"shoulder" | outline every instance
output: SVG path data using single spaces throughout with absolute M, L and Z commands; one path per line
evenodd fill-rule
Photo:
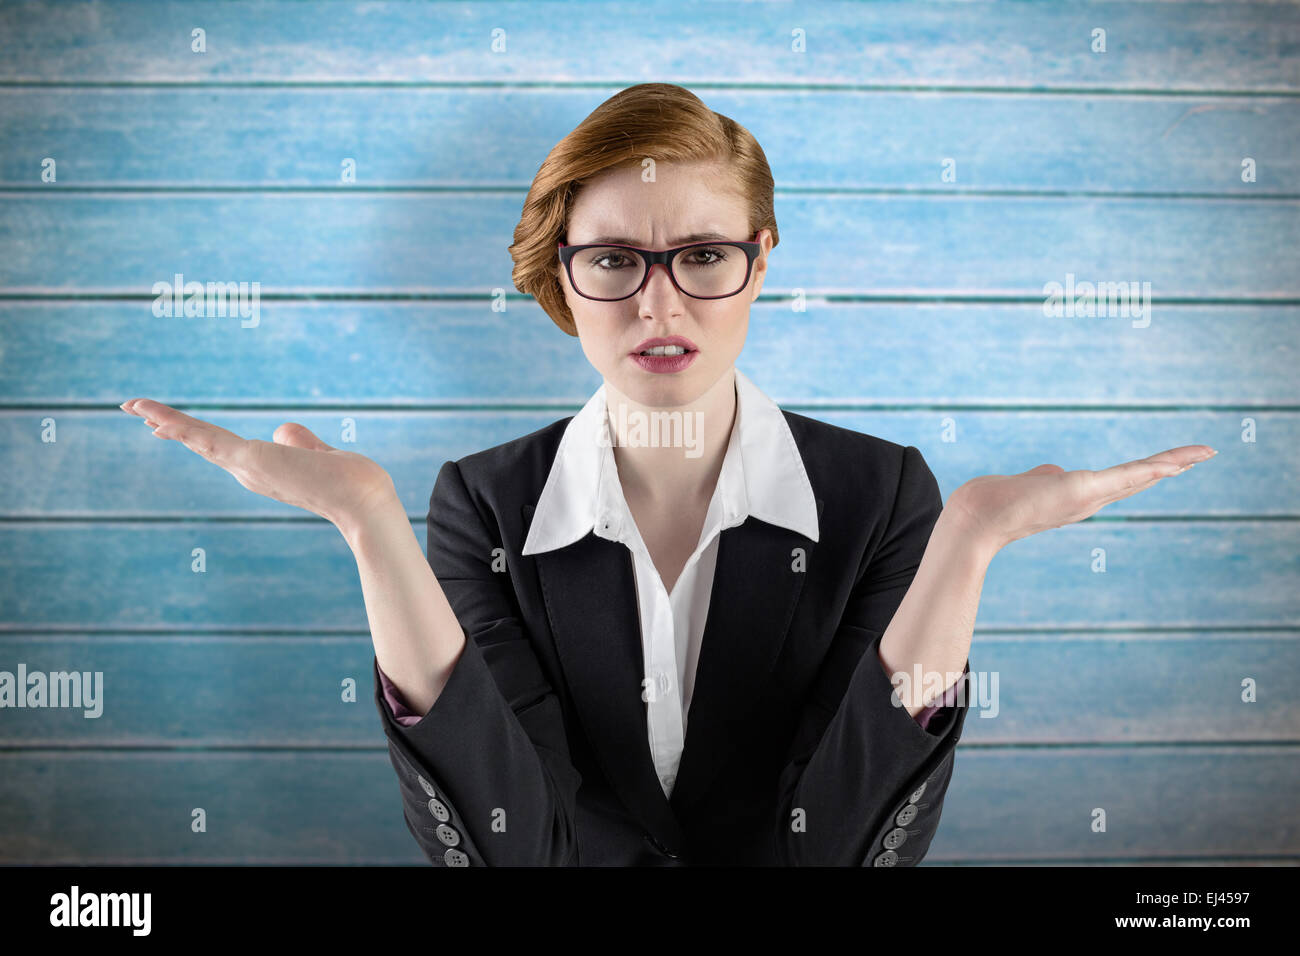
M 938 495 L 937 481 L 919 449 L 870 434 L 857 431 L 782 409 L 816 494 L 829 500 L 843 499 L 861 502 L 864 494 L 889 511 L 899 495 L 933 497 Z
M 847 468 L 853 469 L 855 473 L 892 474 L 897 478 L 904 469 L 928 470 L 919 449 L 866 433 L 857 431 L 782 409 L 784 415 L 807 468 L 829 475 Z
M 566 428 L 573 416 L 567 416 L 533 432 L 492 447 L 475 452 L 444 464 L 438 477 L 440 485 L 449 471 L 457 472 L 469 494 L 478 501 L 496 506 L 513 502 L 536 501 L 544 485 Z

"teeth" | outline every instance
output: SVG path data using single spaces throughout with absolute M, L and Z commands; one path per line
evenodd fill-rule
M 673 345 L 668 346 L 658 346 L 641 352 L 640 355 L 667 356 L 684 354 L 688 350 L 684 347 Z

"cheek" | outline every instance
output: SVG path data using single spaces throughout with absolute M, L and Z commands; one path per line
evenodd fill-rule
M 749 315 L 747 307 L 737 311 L 729 312 L 720 318 L 718 339 L 727 345 L 730 349 L 738 351 L 747 336 L 747 332 Z
M 574 312 L 580 345 L 589 363 L 602 372 L 616 364 L 622 356 L 618 344 L 619 340 L 614 331 L 607 322 L 598 321 L 590 317 L 584 317 L 580 310 Z

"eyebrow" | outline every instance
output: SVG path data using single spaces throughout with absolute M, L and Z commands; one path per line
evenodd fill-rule
M 696 242 L 723 240 L 729 240 L 729 237 L 717 232 L 701 232 L 677 238 L 669 241 L 669 248 Z M 592 238 L 583 243 L 575 243 L 575 245 L 603 244 L 624 245 L 639 247 L 639 242 L 625 237 L 603 235 Z

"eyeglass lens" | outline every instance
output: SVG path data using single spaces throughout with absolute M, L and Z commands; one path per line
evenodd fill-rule
M 672 272 L 679 286 L 689 295 L 703 297 L 735 295 L 745 284 L 748 268 L 748 259 L 742 247 L 724 243 L 689 247 L 677 253 L 671 263 Z M 571 260 L 571 278 L 575 288 L 581 295 L 602 299 L 616 299 L 629 296 L 637 290 L 645 277 L 646 264 L 635 252 L 615 246 L 594 246 L 577 252 Z

